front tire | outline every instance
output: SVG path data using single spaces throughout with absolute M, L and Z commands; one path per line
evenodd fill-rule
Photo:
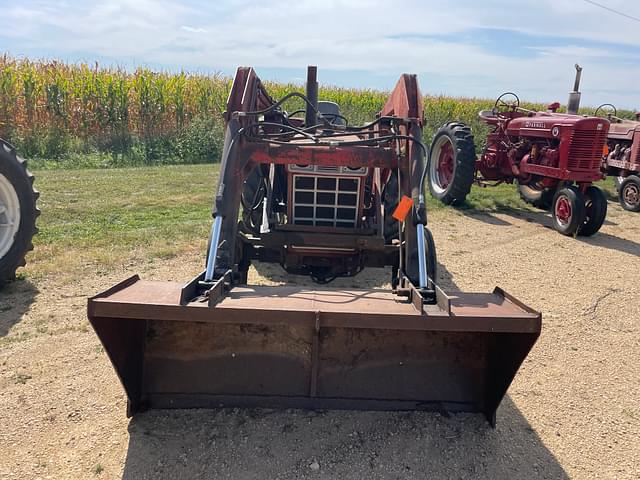
M 448 205 L 459 205 L 464 203 L 474 181 L 476 154 L 474 140 L 471 128 L 459 123 L 447 123 L 437 132 L 432 141 L 428 165 L 429 181 L 429 189 L 433 197 Z
M 588 187 L 585 193 L 585 221 L 578 231 L 578 235 L 583 236 L 590 236 L 599 231 L 606 217 L 607 211 L 607 200 L 603 191 L 599 188 L 593 185 Z
M 574 186 L 568 186 L 559 189 L 554 196 L 552 212 L 553 220 L 553 228 L 560 233 L 567 236 L 575 236 L 580 228 L 584 223 L 586 214 L 584 197 L 578 189 Z
M 623 209 L 634 212 L 640 212 L 640 177 L 634 175 L 630 175 L 624 179 L 620 186 L 619 193 L 619 200 Z
M 424 230 L 425 238 L 426 262 L 428 281 L 428 288 L 434 289 L 437 282 L 437 259 L 435 242 L 432 234 L 429 228 L 425 226 Z
M 0 285 L 9 280 L 14 279 L 17 268 L 25 265 L 25 257 L 28 251 L 33 250 L 32 237 L 37 232 L 36 225 L 36 219 L 40 212 L 35 205 L 39 194 L 33 187 L 34 176 L 26 169 L 26 161 L 18 156 L 13 148 L 7 143 L 0 139 Z

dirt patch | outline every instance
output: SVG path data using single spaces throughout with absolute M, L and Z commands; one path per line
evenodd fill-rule
M 431 216 L 441 267 L 441 282 L 447 289 L 490 291 L 496 284 L 543 312 L 543 334 L 517 376 L 499 410 L 497 428 L 493 431 L 480 416 L 458 415 L 447 417 L 430 413 L 320 412 L 227 409 L 198 411 L 153 411 L 129 421 L 124 417 L 125 397 L 111 366 L 85 316 L 86 298 L 135 272 L 146 278 L 184 281 L 201 268 L 201 255 L 188 255 L 166 261 L 124 266 L 105 275 L 87 271 L 84 277 L 71 282 L 60 277 L 14 283 L 0 294 L 0 446 L 0 477 L 9 479 L 62 478 L 190 479 L 197 478 L 333 478 L 352 479 L 371 478 L 640 478 L 640 309 L 638 281 L 640 266 L 640 217 L 610 204 L 610 215 L 601 233 L 589 239 L 566 239 L 550 229 L 550 218 L 542 213 L 461 214 L 442 211 Z M 338 280 L 344 286 L 384 285 L 388 276 L 374 270 L 356 278 Z M 287 279 L 277 268 L 262 266 L 250 277 L 260 282 L 267 273 L 275 283 Z

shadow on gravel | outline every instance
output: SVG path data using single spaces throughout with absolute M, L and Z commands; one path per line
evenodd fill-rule
M 497 210 L 489 212 L 487 211 L 480 211 L 467 208 L 457 210 L 466 217 L 492 225 L 508 227 L 513 225 L 512 223 L 496 216 L 495 214 L 502 214 L 531 223 L 537 223 L 546 228 L 553 228 L 551 214 L 548 212 L 540 210 L 519 209 L 506 206 L 500 206 Z
M 23 316 L 33 302 L 38 291 L 34 284 L 27 280 L 18 280 L 6 284 L 0 288 L 0 337 L 6 336 L 14 325 L 20 322 Z
M 582 241 L 586 243 L 640 256 L 640 243 L 625 239 L 619 238 L 601 231 L 590 237 L 577 237 L 577 241 Z M 553 229 L 552 218 L 551 213 L 543 211 L 522 210 L 507 208 L 502 208 L 494 213 L 500 213 L 532 223 L 536 223 L 545 228 Z M 490 224 L 507 226 L 511 224 L 487 212 L 476 212 L 460 210 L 464 215 L 470 218 Z M 620 224 L 605 219 L 604 224 L 611 226 L 616 226 Z
M 593 237 L 579 237 L 580 240 L 588 244 L 597 246 L 637 256 L 640 256 L 640 244 L 631 240 L 621 238 L 601 232 L 597 232 Z
M 497 217 L 489 212 L 485 212 L 477 211 L 466 209 L 459 209 L 460 213 L 469 218 L 480 221 L 487 224 L 499 226 L 510 226 L 513 224 L 503 219 Z M 494 213 L 507 213 L 502 211 L 502 209 Z
M 191 411 L 152 411 L 135 417 L 129 424 L 129 445 L 123 475 L 125 480 L 201 478 L 232 479 L 295 479 L 308 478 L 375 479 L 452 478 L 460 479 L 569 478 L 564 470 L 511 400 L 507 396 L 499 409 L 497 429 L 492 429 L 481 415 L 458 414 L 447 418 L 439 414 L 422 412 L 381 412 L 273 410 L 261 409 L 222 409 Z

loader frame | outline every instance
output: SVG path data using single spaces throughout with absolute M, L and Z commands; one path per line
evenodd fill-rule
M 540 334 L 541 315 L 498 288 L 492 293 L 446 293 L 437 285 L 435 249 L 428 227 L 423 191 L 427 150 L 421 142 L 423 118 L 422 98 L 415 75 L 403 75 L 376 120 L 362 127 L 335 127 L 318 112 L 315 66 L 309 68 L 306 95 L 300 94 L 307 106 L 304 119 L 289 119 L 285 128 L 279 122 L 281 101 L 273 101 L 252 68 L 239 68 L 230 92 L 225 119 L 227 123 L 219 185 L 214 199 L 213 223 L 205 270 L 186 283 L 143 281 L 136 275 L 89 299 L 88 316 L 126 391 L 128 416 L 153 408 L 244 406 L 394 410 L 434 410 L 442 412 L 482 412 L 493 426 L 497 409 L 516 372 Z M 265 232 L 246 232 L 238 220 L 244 183 L 255 166 L 305 165 L 365 167 L 372 170 L 372 185 L 378 196 L 371 228 L 324 228 L 273 222 L 271 217 Z M 391 267 L 393 289 L 337 289 L 322 285 L 314 288 L 289 285 L 275 286 L 247 285 L 247 271 L 252 261 L 273 262 L 296 269 L 318 259 L 318 250 L 323 261 L 343 267 L 353 260 L 358 266 L 345 274 L 354 274 L 366 267 Z M 398 238 L 390 243 L 384 238 L 380 195 L 384 176 L 395 170 L 398 175 L 398 197 L 413 206 L 398 218 Z M 273 131 L 292 131 L 289 139 Z

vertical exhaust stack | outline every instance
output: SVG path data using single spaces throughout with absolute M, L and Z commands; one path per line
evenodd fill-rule
M 306 104 L 305 126 L 308 128 L 317 124 L 317 117 L 316 112 L 318 108 L 318 93 L 317 70 L 317 66 L 308 66 L 307 72 L 306 91 L 306 95 L 313 108 L 310 105 Z
M 569 96 L 567 108 L 567 113 L 572 114 L 577 114 L 580 106 L 581 94 L 579 90 L 581 77 L 582 67 L 577 64 L 575 65 L 576 73 L 573 91 L 569 93 Z

